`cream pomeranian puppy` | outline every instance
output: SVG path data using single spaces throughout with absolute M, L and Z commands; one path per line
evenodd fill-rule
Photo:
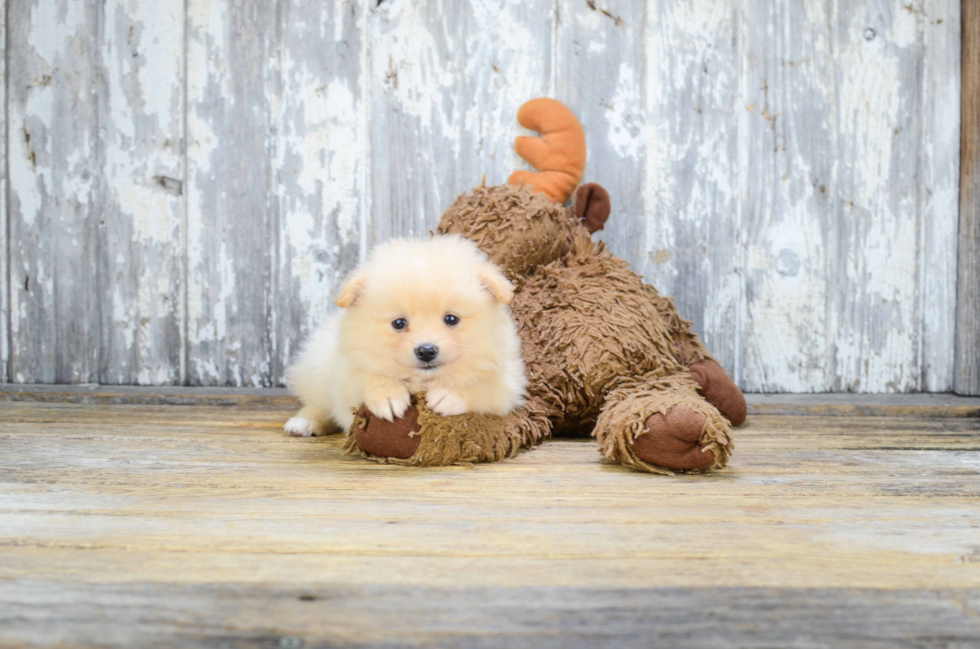
M 377 247 L 365 264 L 350 275 L 335 301 L 342 309 L 313 333 L 286 374 L 289 385 L 302 402 L 302 409 L 284 425 L 285 431 L 297 436 L 321 435 L 338 428 L 348 430 L 353 421 L 353 410 L 363 403 L 374 415 L 390 421 L 403 415 L 410 404 L 410 395 L 425 391 L 428 406 L 443 417 L 471 412 L 505 415 L 522 403 L 526 383 L 518 333 L 507 305 L 513 297 L 513 288 L 503 274 L 473 242 L 458 236 L 438 236 L 425 240 L 394 240 Z

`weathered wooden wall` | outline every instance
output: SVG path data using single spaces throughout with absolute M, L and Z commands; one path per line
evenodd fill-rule
M 961 30 L 959 0 L 848 1 L 600 0 L 8 0 L 5 15 L 5 147 L 1 188 L 4 249 L 2 381 L 222 385 L 276 385 L 300 338 L 325 314 L 339 280 L 375 243 L 393 235 L 427 233 L 455 196 L 481 180 L 501 183 L 521 163 L 511 150 L 519 104 L 533 96 L 555 96 L 573 108 L 585 126 L 590 150 L 586 178 L 604 184 L 614 196 L 614 212 L 602 237 L 678 304 L 742 387 L 751 391 L 943 391 L 952 388 L 955 354 Z
M 956 360 L 954 372 L 954 390 L 964 394 L 980 394 L 980 1 L 969 0 L 963 4 L 962 82 L 961 97 L 961 162 L 959 244 L 957 285 L 957 317 Z

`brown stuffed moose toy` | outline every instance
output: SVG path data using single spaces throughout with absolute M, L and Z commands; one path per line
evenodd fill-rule
M 590 430 L 603 456 L 635 469 L 657 473 L 724 468 L 732 452 L 731 427 L 746 420 L 745 397 L 679 315 L 671 298 L 664 297 L 590 235 L 603 227 L 611 209 L 608 193 L 595 183 L 577 187 L 585 166 L 585 137 L 579 122 L 565 106 L 551 99 L 535 99 L 521 107 L 517 120 L 542 136 L 517 138 L 516 151 L 539 171 L 514 173 L 506 186 L 480 186 L 460 196 L 442 217 L 437 232 L 461 234 L 475 242 L 514 281 L 515 293 L 511 306 L 521 337 L 528 382 L 526 404 L 506 417 L 476 414 L 442 417 L 427 408 L 422 393 L 403 418 L 391 422 L 374 417 L 362 405 L 346 441 L 345 450 L 377 461 L 420 466 L 493 461 L 509 457 L 558 433 Z M 572 207 L 562 206 L 574 190 Z

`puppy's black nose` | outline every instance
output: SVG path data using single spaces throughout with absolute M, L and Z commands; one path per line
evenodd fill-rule
M 414 353 L 418 359 L 424 362 L 430 362 L 437 357 L 439 350 L 435 345 L 428 343 L 424 343 L 414 348 Z

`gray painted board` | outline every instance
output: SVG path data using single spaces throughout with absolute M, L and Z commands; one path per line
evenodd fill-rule
M 100 283 L 97 288 L 101 303 L 101 346 L 99 382 L 109 384 L 169 385 L 181 383 L 182 268 L 183 116 L 183 50 L 184 0 L 114 0 L 103 4 L 101 101 L 99 106 L 102 171 L 99 202 L 101 224 L 99 245 Z
M 0 248 L 3 252 L 3 258 L 0 262 L 0 382 L 8 382 L 9 340 L 9 256 L 7 202 L 7 130 L 6 99 L 6 56 L 0 56 L 0 77 L 3 81 L 0 85 L 0 120 L 0 170 Z M 6 53 L 6 10 L 0 13 L 0 51 Z
M 854 2 L 834 18 L 832 44 L 844 62 L 838 77 L 835 139 L 837 170 L 834 188 L 834 241 L 831 256 L 829 328 L 835 362 L 832 389 L 843 391 L 905 391 L 917 389 L 921 376 L 917 311 L 919 284 L 919 195 L 921 111 L 920 98 L 923 71 L 922 16 L 902 3 Z M 908 92 L 894 92 L 904 82 Z
M 281 4 L 280 31 L 291 36 L 283 39 L 279 73 L 281 93 L 278 103 L 275 173 L 276 198 L 279 210 L 274 303 L 276 318 L 276 351 L 273 372 L 277 379 L 296 351 L 300 332 L 309 331 L 327 314 L 344 273 L 357 264 L 365 248 L 367 208 L 362 199 L 368 195 L 367 117 L 363 86 L 364 43 L 362 36 L 367 14 L 361 5 L 342 1 L 292 0 Z
M 736 163 L 739 175 L 741 233 L 745 236 L 739 263 L 745 278 L 739 311 L 743 360 L 738 379 L 756 391 L 825 391 L 830 389 L 834 353 L 828 340 L 829 260 L 835 228 L 833 169 L 837 159 L 834 142 L 835 75 L 838 71 L 833 50 L 833 3 L 780 2 L 753 4 L 753 13 L 742 18 L 739 35 L 743 68 L 739 111 L 740 149 Z
M 275 194 L 275 113 L 279 96 L 279 68 L 281 37 L 278 27 L 279 3 L 189 1 L 187 5 L 187 298 L 186 381 L 193 385 L 267 386 L 275 382 L 273 363 L 275 322 L 272 295 L 278 203 Z
M 929 15 L 923 15 L 920 23 L 923 42 L 923 75 L 920 96 L 921 124 L 917 149 L 923 166 L 919 179 L 922 185 L 918 192 L 919 228 L 918 260 L 920 267 L 918 320 L 920 328 L 920 390 L 943 391 L 952 388 L 957 353 L 955 346 L 957 287 L 957 260 L 950 251 L 957 249 L 958 225 L 952 215 L 957 214 L 960 172 L 960 130 L 948 127 L 960 122 L 961 87 L 961 41 L 962 25 L 959 0 L 938 0 L 928 5 Z M 980 340 L 980 318 L 974 324 L 974 338 Z M 980 371 L 972 393 L 980 395 Z M 980 358 L 980 344 L 975 355 Z M 980 29 L 980 21 L 973 29 Z
M 520 163 L 511 146 L 517 133 L 516 114 L 523 101 L 552 92 L 553 4 L 550 0 L 519 2 L 508 0 L 435 0 L 431 2 L 386 2 L 370 9 L 367 80 L 370 96 L 370 198 L 371 230 L 369 246 L 395 236 L 423 236 L 437 225 L 442 213 L 458 195 L 479 183 L 485 174 L 488 184 L 502 183 Z
M 954 390 L 960 394 L 980 394 L 980 3 L 972 2 L 963 5 L 962 90 L 962 114 L 963 118 L 958 270 L 957 292 L 956 357 Z
M 99 242 L 104 222 L 100 219 L 98 181 L 103 156 L 99 143 L 99 56 L 101 3 L 91 0 L 72 2 L 12 2 L 7 5 L 8 171 L 10 293 L 10 378 L 17 382 L 96 382 L 99 376 L 101 305 L 99 298 Z
M 742 290 L 741 260 L 736 252 L 742 239 L 738 198 L 739 112 L 735 99 L 739 96 L 740 67 L 738 46 L 739 8 L 724 2 L 711 3 L 694 12 L 682 2 L 672 0 L 649 3 L 644 23 L 645 45 L 641 60 L 645 61 L 646 73 L 641 78 L 645 91 L 641 109 L 644 145 L 633 157 L 645 164 L 632 173 L 642 174 L 642 184 L 634 189 L 638 206 L 623 215 L 625 219 L 640 221 L 640 230 L 626 233 L 644 242 L 639 250 L 626 257 L 664 294 L 674 296 L 680 313 L 693 324 L 717 358 L 737 378 L 740 372 L 740 324 L 738 308 Z M 620 151 L 608 151 L 608 158 L 622 157 Z M 606 168 L 611 162 L 598 160 L 595 166 Z M 612 240 L 613 249 L 618 251 L 623 244 Z M 629 168 L 620 173 L 629 176 Z
M 13 0 L 6 11 L 6 190 L 3 338 L 4 381 L 277 386 L 299 341 L 331 309 L 331 296 L 344 276 L 374 245 L 394 235 L 426 235 L 456 196 L 482 180 L 497 184 L 524 164 L 511 150 L 520 103 L 542 94 L 567 102 L 585 125 L 590 152 L 585 177 L 611 190 L 614 211 L 601 238 L 670 296 L 743 388 L 753 391 L 945 391 L 954 387 L 961 27 L 959 1 L 793 2 L 506 0 L 280 0 L 262 4 L 226 0 L 73 2 Z

